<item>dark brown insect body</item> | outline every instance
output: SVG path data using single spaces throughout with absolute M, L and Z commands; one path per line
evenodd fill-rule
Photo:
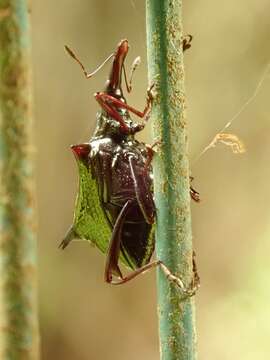
M 74 223 L 61 244 L 62 249 L 66 247 L 73 238 L 80 238 L 89 240 L 107 254 L 105 274 L 105 280 L 110 283 L 117 284 L 124 283 L 152 266 L 161 265 L 160 261 L 149 263 L 154 250 L 154 234 L 155 208 L 153 198 L 151 161 L 153 154 L 152 148 L 134 138 L 134 134 L 143 129 L 150 112 L 152 98 L 151 87 L 147 93 L 147 101 L 145 109 L 141 112 L 126 104 L 121 85 L 121 79 L 123 72 L 128 92 L 131 88 L 127 81 L 124 65 L 125 58 L 128 51 L 128 40 L 122 40 L 118 45 L 115 54 L 110 76 L 108 80 L 104 91 L 96 93 L 95 97 L 103 110 L 97 115 L 97 125 L 94 134 L 89 143 L 71 146 L 79 165 L 80 181 L 80 191 L 76 205 Z M 119 260 L 134 271 L 124 277 L 119 267 Z M 83 66 L 72 51 L 67 48 L 70 55 L 80 64 L 87 78 L 93 76 L 85 71 Z M 134 122 L 130 116 L 130 112 L 144 119 L 143 123 L 139 124 Z M 197 193 L 192 189 L 191 194 L 193 198 L 197 198 Z M 113 281 L 113 274 L 119 279 Z M 98 194 L 95 200 L 94 193 Z
M 130 277 L 123 277 L 118 264 L 120 253 L 124 260 L 123 262 L 134 270 L 148 264 L 154 250 L 154 233 L 152 228 L 154 221 L 155 214 L 152 190 L 151 148 L 135 139 L 134 134 L 144 128 L 144 124 L 138 124 L 131 120 L 129 112 L 133 113 L 142 118 L 146 117 L 150 109 L 151 95 L 148 91 L 147 103 L 143 113 L 127 105 L 121 86 L 121 80 L 125 58 L 128 51 L 128 40 L 122 40 L 118 45 L 109 79 L 103 92 L 96 93 L 95 97 L 102 109 L 97 118 L 97 124 L 95 132 L 89 143 L 77 145 L 72 147 L 78 161 L 83 162 L 89 169 L 91 176 L 96 183 L 100 205 L 111 229 L 111 238 L 107 239 L 108 247 L 103 250 L 107 252 L 107 259 L 105 275 L 105 280 L 111 283 L 113 273 L 121 279 L 116 283 L 128 281 Z M 75 221 L 71 230 L 67 235 L 61 245 L 64 249 L 73 237 L 86 238 L 99 246 L 98 239 L 89 239 L 86 235 L 81 233 Z M 68 49 L 69 53 L 76 59 L 75 55 Z

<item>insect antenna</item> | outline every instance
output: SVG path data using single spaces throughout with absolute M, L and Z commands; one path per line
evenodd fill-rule
M 141 59 L 139 55 L 138 57 L 136 57 L 132 64 L 130 71 L 129 80 L 127 78 L 126 70 L 125 67 L 124 63 L 123 65 L 123 69 L 125 82 L 126 88 L 128 93 L 130 93 L 132 89 L 132 82 L 134 73 L 137 68 L 140 64 L 141 63 Z
M 77 56 L 75 54 L 69 47 L 65 45 L 65 48 L 67 52 L 80 66 L 86 78 L 88 79 L 92 77 L 94 75 L 114 56 L 114 53 L 110 54 L 93 72 L 89 73 L 86 70 L 84 66 Z

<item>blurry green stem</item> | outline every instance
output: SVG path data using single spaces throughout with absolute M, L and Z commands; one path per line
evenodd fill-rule
M 31 110 L 30 53 L 30 34 L 27 0 L 0 0 L 0 166 L 1 175 L 0 222 L 1 245 L 0 250 L 0 305 L 1 309 L 0 328 L 0 359 L 7 360 L 35 360 L 39 359 L 37 309 L 36 292 L 36 227 L 34 213 L 34 199 L 32 167 Z
M 146 0 L 147 14 L 147 40 L 149 75 L 150 83 L 155 83 L 157 96 L 154 103 L 151 120 L 153 122 L 154 138 L 161 141 L 161 145 L 154 160 L 154 188 L 157 211 L 156 242 L 157 258 L 163 261 L 174 274 L 181 278 L 188 287 L 192 279 L 192 241 L 189 188 L 189 167 L 187 153 L 187 137 L 185 111 L 185 98 L 183 52 L 182 48 L 183 38 L 183 31 L 181 18 L 182 10 L 182 0 Z M 158 274 L 158 307 L 160 327 L 161 360 L 194 360 L 196 356 L 195 341 L 195 327 L 193 299 L 183 297 L 178 289 L 166 279 L 163 273 L 159 269 Z

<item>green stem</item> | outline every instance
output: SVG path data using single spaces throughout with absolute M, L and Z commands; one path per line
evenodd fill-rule
M 0 207 L 0 232 L 1 236 L 0 257 L 0 305 L 1 309 L 0 346 L 0 358 L 4 360 L 35 360 L 39 359 L 36 281 L 36 226 L 34 214 L 34 198 L 32 167 L 32 163 L 31 108 L 30 37 L 28 10 L 26 0 L 0 0 L 0 157 L 1 184 Z
M 171 272 L 181 278 L 188 287 L 192 279 L 192 241 L 189 188 L 189 166 L 187 154 L 187 136 L 185 112 L 185 103 L 184 72 L 182 42 L 183 38 L 183 29 L 181 17 L 182 11 L 182 0 L 146 0 L 147 16 L 147 39 L 149 74 L 150 83 L 154 82 L 157 94 L 154 104 L 151 119 L 153 126 L 155 140 L 161 140 L 161 145 L 154 160 L 154 183 L 155 201 L 157 209 L 156 242 L 157 257 L 164 262 Z M 161 270 L 158 270 L 158 308 L 160 327 L 161 360 L 194 360 L 196 356 L 195 344 L 196 340 L 195 331 L 194 307 L 192 298 L 185 298 L 177 288 L 167 280 Z

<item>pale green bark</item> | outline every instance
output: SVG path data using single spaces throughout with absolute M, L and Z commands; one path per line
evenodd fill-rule
M 36 290 L 36 227 L 34 213 L 32 162 L 31 115 L 30 46 L 30 34 L 27 1 L 23 0 L 0 0 L 0 166 L 1 185 L 0 204 L 0 305 L 1 310 L 0 319 L 0 358 L 4 360 L 37 360 L 39 356 Z
M 146 0 L 147 22 L 147 38 L 149 77 L 150 83 L 155 82 L 157 95 L 155 100 L 151 118 L 153 126 L 155 140 L 161 140 L 161 145 L 154 159 L 154 189 L 157 211 L 156 242 L 157 258 L 163 261 L 174 274 L 182 279 L 187 287 L 192 279 L 192 241 L 189 188 L 189 167 L 187 153 L 187 136 L 185 110 L 186 100 L 185 96 L 183 55 L 182 44 L 183 40 L 182 13 L 182 0 Z M 160 344 L 162 360 L 194 360 L 196 356 L 195 342 L 196 344 L 195 330 L 194 307 L 192 298 L 184 298 L 174 284 L 169 283 L 162 272 L 158 269 L 158 310 L 160 325 Z

